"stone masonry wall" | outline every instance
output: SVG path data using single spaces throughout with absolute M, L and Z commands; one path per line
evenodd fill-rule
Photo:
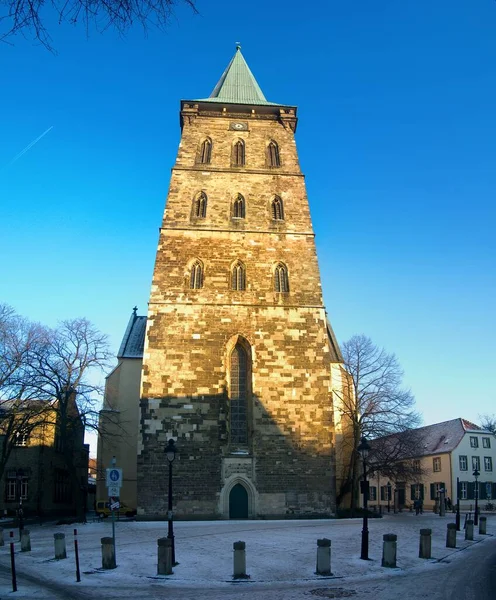
M 330 396 L 330 366 L 333 361 L 327 335 L 315 244 L 303 177 L 300 171 L 293 131 L 274 114 L 258 116 L 202 113 L 201 109 L 185 120 L 182 137 L 171 181 L 158 248 L 150 299 L 141 393 L 141 443 L 138 449 L 138 512 L 141 517 L 166 515 L 167 467 L 163 452 L 167 439 L 175 437 L 180 454 L 174 465 L 176 510 L 179 516 L 215 517 L 226 516 L 223 506 L 225 487 L 238 476 L 252 489 L 253 516 L 301 516 L 307 514 L 330 514 L 334 509 L 333 433 L 332 404 Z M 237 448 L 229 442 L 229 355 L 237 340 L 242 338 L 250 354 L 249 442 L 246 448 Z M 246 266 L 246 291 L 231 291 L 230 280 L 231 267 L 239 259 Z M 289 293 L 274 292 L 274 266 L 281 261 L 288 267 Z M 246 166 L 231 168 L 231 144 L 241 138 L 246 144 Z M 190 290 L 190 267 L 196 258 L 204 265 L 203 288 Z M 279 144 L 281 163 L 279 168 L 266 167 L 266 146 L 272 139 Z M 208 197 L 206 218 L 194 218 L 192 210 L 195 195 L 202 190 Z M 198 149 L 206 136 L 212 140 L 212 163 L 198 166 Z M 232 217 L 232 201 L 240 192 L 247 202 L 245 219 Z M 276 194 L 284 203 L 284 221 L 273 221 L 269 205 Z M 228 124 L 234 120 L 248 123 L 249 131 L 231 131 Z

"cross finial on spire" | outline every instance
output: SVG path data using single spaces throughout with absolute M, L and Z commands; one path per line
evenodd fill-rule
M 133 309 L 134 316 L 136 316 L 138 308 L 136 305 Z

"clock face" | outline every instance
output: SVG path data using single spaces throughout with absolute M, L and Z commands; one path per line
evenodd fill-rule
M 247 123 L 241 122 L 232 122 L 230 123 L 230 127 L 232 130 L 236 130 L 240 131 L 242 130 L 246 131 L 248 128 L 248 127 Z

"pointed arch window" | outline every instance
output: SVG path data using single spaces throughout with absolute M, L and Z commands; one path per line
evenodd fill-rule
M 280 167 L 280 157 L 278 144 L 273 140 L 268 144 L 267 151 L 267 161 L 269 167 Z
M 204 192 L 200 192 L 196 197 L 194 202 L 194 206 L 193 213 L 196 218 L 205 218 L 207 210 L 207 196 Z
M 243 264 L 239 261 L 232 267 L 231 280 L 231 290 L 242 291 L 246 289 L 246 270 Z
M 236 444 L 247 444 L 248 440 L 248 356 L 244 347 L 238 342 L 231 353 L 230 362 L 230 442 Z
M 272 219 L 277 220 L 284 220 L 284 215 L 283 204 L 282 200 L 279 196 L 275 196 L 273 200 L 271 205 L 271 209 Z
M 245 202 L 244 197 L 240 194 L 238 194 L 235 199 L 233 203 L 233 217 L 236 218 L 245 218 Z
M 289 292 L 289 283 L 288 272 L 287 268 L 284 264 L 280 263 L 275 267 L 274 278 L 274 288 L 276 292 L 282 293 Z
M 238 140 L 233 144 L 232 157 L 232 166 L 245 166 L 245 145 L 243 140 Z
M 204 276 L 202 263 L 198 260 L 193 263 L 191 268 L 190 279 L 190 289 L 199 289 L 203 287 L 203 280 Z
M 210 138 L 206 138 L 201 144 L 198 158 L 198 162 L 202 164 L 208 164 L 211 162 L 212 144 Z

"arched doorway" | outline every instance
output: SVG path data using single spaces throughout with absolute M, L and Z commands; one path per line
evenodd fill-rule
M 246 489 L 243 485 L 239 484 L 234 485 L 229 494 L 229 519 L 248 519 L 248 494 Z

